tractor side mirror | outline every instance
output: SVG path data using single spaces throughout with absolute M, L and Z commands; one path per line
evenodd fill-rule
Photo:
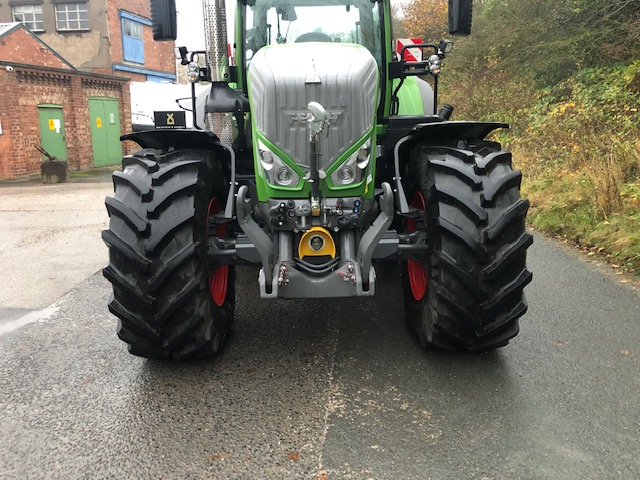
M 177 18 L 175 0 L 150 0 L 150 8 L 152 23 L 153 37 L 155 41 L 172 40 L 176 40 L 177 34 Z
M 472 0 L 449 0 L 448 18 L 449 28 L 450 34 L 467 35 L 471 34 L 472 16 Z

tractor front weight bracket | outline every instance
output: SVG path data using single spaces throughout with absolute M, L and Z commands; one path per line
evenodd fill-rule
M 366 230 L 360 241 L 358 248 L 358 258 L 362 271 L 362 275 L 364 279 L 368 279 L 373 255 L 376 247 L 386 232 L 394 217 L 394 196 L 390 185 L 385 181 L 381 186 L 383 190 L 383 194 L 379 197 L 380 213 L 370 228 Z
M 249 191 L 247 185 L 243 185 L 239 188 L 236 200 L 236 205 L 237 217 L 239 225 L 258 251 L 261 259 L 262 266 L 262 270 L 269 273 L 266 277 L 266 287 L 269 292 L 272 286 L 271 283 L 272 260 L 275 252 L 273 243 L 269 236 L 263 231 L 251 216 L 252 207 L 247 195 Z

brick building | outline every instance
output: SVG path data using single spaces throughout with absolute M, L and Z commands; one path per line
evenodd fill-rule
M 79 70 L 88 72 L 124 76 L 134 81 L 175 81 L 175 62 L 172 42 L 153 42 L 152 35 L 149 0 L 98 0 L 67 2 L 63 0 L 10 0 L 0 2 L 0 22 L 21 22 L 43 41 Z
M 119 139 L 121 131 L 131 131 L 128 79 L 117 76 L 79 71 L 59 53 L 49 47 L 37 36 L 19 23 L 0 24 L 0 179 L 12 179 L 26 175 L 39 173 L 41 161 L 46 158 L 35 147 L 42 147 L 56 158 L 68 161 L 70 170 L 82 170 L 97 166 L 119 164 L 123 152 Z

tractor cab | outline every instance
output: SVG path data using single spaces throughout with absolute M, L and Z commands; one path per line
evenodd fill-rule
M 367 48 L 379 64 L 382 62 L 382 34 L 380 26 L 379 3 L 366 0 L 255 0 L 244 5 L 244 32 L 245 62 L 249 63 L 256 51 L 265 46 L 312 42 L 320 42 L 340 44 L 358 44 Z M 292 58 L 292 64 L 297 60 Z

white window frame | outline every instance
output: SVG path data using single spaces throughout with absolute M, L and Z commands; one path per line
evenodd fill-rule
M 13 21 L 22 23 L 30 30 L 36 32 L 44 32 L 44 21 L 42 9 L 42 5 L 16 5 L 11 7 Z
M 123 34 L 137 40 L 143 41 L 143 24 L 125 17 L 122 18 Z M 125 32 L 127 24 L 130 29 L 130 33 Z
M 86 31 L 90 30 L 89 25 L 88 6 L 88 2 L 72 2 L 68 3 L 56 3 L 55 7 L 56 27 L 57 31 Z M 86 22 L 86 27 L 82 26 L 82 22 Z M 74 16 L 77 18 L 70 18 L 70 16 Z

